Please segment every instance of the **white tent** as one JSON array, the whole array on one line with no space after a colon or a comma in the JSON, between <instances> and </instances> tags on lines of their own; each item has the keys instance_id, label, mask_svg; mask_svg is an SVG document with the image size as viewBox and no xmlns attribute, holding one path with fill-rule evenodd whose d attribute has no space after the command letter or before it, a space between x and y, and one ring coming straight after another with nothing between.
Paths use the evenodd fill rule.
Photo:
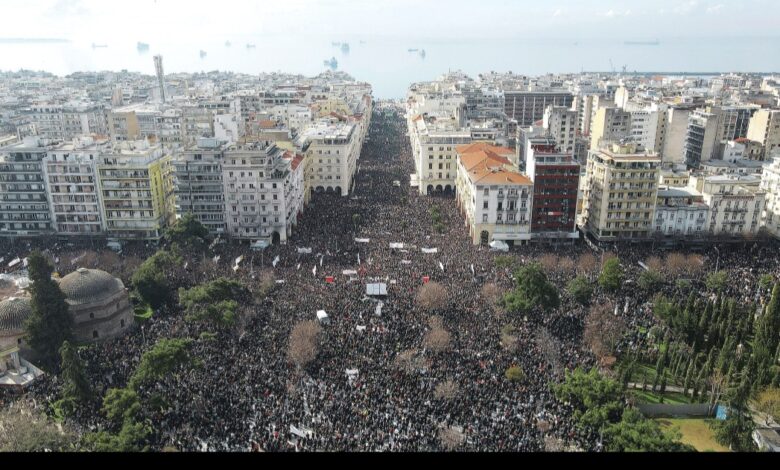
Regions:
<instances>
[{"instance_id":1,"label":"white tent","mask_svg":"<svg viewBox=\"0 0 780 470\"><path fill-rule=\"evenodd\" d=\"M390 248L393 249L402 249L404 248L404 244L403 243L399 243L391 242L390 244Z\"/></svg>"},{"instance_id":2,"label":"white tent","mask_svg":"<svg viewBox=\"0 0 780 470\"><path fill-rule=\"evenodd\" d=\"M324 323L329 323L329 318L327 314L324 310L318 310L316 313L317 318L319 322Z\"/></svg>"},{"instance_id":3,"label":"white tent","mask_svg":"<svg viewBox=\"0 0 780 470\"><path fill-rule=\"evenodd\" d=\"M370 283L366 285L366 295L373 296L383 296L387 295L387 285L384 283Z\"/></svg>"},{"instance_id":4,"label":"white tent","mask_svg":"<svg viewBox=\"0 0 780 470\"><path fill-rule=\"evenodd\" d=\"M312 252L312 248L308 248L305 247L301 248L297 248L297 253L300 254L311 254Z\"/></svg>"},{"instance_id":5,"label":"white tent","mask_svg":"<svg viewBox=\"0 0 780 470\"><path fill-rule=\"evenodd\" d=\"M263 250L269 246L270 244L268 240L258 240L254 242L250 245L251 249L256 251L259 250Z\"/></svg>"},{"instance_id":6,"label":"white tent","mask_svg":"<svg viewBox=\"0 0 780 470\"><path fill-rule=\"evenodd\" d=\"M368 238L356 238L354 239L356 243L369 243L370 241L370 239Z\"/></svg>"},{"instance_id":7,"label":"white tent","mask_svg":"<svg viewBox=\"0 0 780 470\"><path fill-rule=\"evenodd\" d=\"M433 254L438 252L438 249L436 248L421 248L422 252L426 254Z\"/></svg>"},{"instance_id":8,"label":"white tent","mask_svg":"<svg viewBox=\"0 0 780 470\"><path fill-rule=\"evenodd\" d=\"M505 252L509 251L509 248L508 244L500 240L495 240L489 243L489 245L492 250L501 251Z\"/></svg>"}]
</instances>

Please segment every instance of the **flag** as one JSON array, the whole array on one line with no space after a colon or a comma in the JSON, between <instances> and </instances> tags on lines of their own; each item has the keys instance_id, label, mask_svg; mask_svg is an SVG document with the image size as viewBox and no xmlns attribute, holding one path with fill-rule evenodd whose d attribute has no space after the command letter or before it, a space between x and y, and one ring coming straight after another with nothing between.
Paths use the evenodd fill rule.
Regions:
<instances>
[{"instance_id":1,"label":"flag","mask_svg":"<svg viewBox=\"0 0 780 470\"><path fill-rule=\"evenodd\" d=\"M275 268L277 264L280 260L280 258L278 254L274 259L272 263L273 267Z\"/></svg>"},{"instance_id":2,"label":"flag","mask_svg":"<svg viewBox=\"0 0 780 470\"><path fill-rule=\"evenodd\" d=\"M314 266L312 271L314 276L316 276L316 273L317 269L316 265Z\"/></svg>"},{"instance_id":3,"label":"flag","mask_svg":"<svg viewBox=\"0 0 780 470\"><path fill-rule=\"evenodd\" d=\"M472 263L470 266L472 274L473 275L475 275L474 265Z\"/></svg>"},{"instance_id":4,"label":"flag","mask_svg":"<svg viewBox=\"0 0 780 470\"><path fill-rule=\"evenodd\" d=\"M440 262L439 261L439 266L442 271L444 272L444 267L442 263Z\"/></svg>"}]
</instances>

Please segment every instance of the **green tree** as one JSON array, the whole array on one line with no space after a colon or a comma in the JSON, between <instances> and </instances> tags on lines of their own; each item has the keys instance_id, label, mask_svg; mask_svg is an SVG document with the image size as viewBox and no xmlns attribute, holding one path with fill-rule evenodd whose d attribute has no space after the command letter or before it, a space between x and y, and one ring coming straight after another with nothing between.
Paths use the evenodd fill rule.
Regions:
<instances>
[{"instance_id":1,"label":"green tree","mask_svg":"<svg viewBox=\"0 0 780 470\"><path fill-rule=\"evenodd\" d=\"M139 363L128 383L129 388L137 389L142 384L156 380L171 373L180 366L191 363L191 359L189 351L192 339L161 339L148 351L143 354Z\"/></svg>"},{"instance_id":2,"label":"green tree","mask_svg":"<svg viewBox=\"0 0 780 470\"><path fill-rule=\"evenodd\" d=\"M610 258L605 262L598 280L599 285L606 290L611 291L616 291L621 285L623 277L623 271L618 258Z\"/></svg>"},{"instance_id":3,"label":"green tree","mask_svg":"<svg viewBox=\"0 0 780 470\"><path fill-rule=\"evenodd\" d=\"M595 367L586 373L582 368L578 368L573 371L566 371L563 383L552 385L553 392L559 401L571 404L574 409L574 417L578 425L598 431L608 424L618 422L624 407L622 386L618 382L600 375Z\"/></svg>"},{"instance_id":4,"label":"green tree","mask_svg":"<svg viewBox=\"0 0 780 470\"><path fill-rule=\"evenodd\" d=\"M129 420L133 421L140 415L142 408L137 393L133 390L129 388L113 388L108 390L104 398L102 410L110 421L117 423L121 423Z\"/></svg>"},{"instance_id":5,"label":"green tree","mask_svg":"<svg viewBox=\"0 0 780 470\"><path fill-rule=\"evenodd\" d=\"M758 410L771 416L776 422L780 422L780 388L772 387L764 390L759 394L756 400L756 406Z\"/></svg>"},{"instance_id":6,"label":"green tree","mask_svg":"<svg viewBox=\"0 0 780 470\"><path fill-rule=\"evenodd\" d=\"M751 435L754 429L754 425L750 411L747 404L751 388L749 374L745 374L740 384L732 389L729 394L729 406L726 419L714 425L715 429L715 437L718 442L734 451L743 452L754 451L756 448L753 442Z\"/></svg>"},{"instance_id":7,"label":"green tree","mask_svg":"<svg viewBox=\"0 0 780 470\"><path fill-rule=\"evenodd\" d=\"M168 274L169 267L181 264L181 258L173 252L163 250L159 250L152 256L144 261L136 270L132 276L131 281L136 291L143 301L147 303L153 308L158 308L168 299L172 291L172 283L171 278Z\"/></svg>"},{"instance_id":8,"label":"green tree","mask_svg":"<svg viewBox=\"0 0 780 470\"><path fill-rule=\"evenodd\" d=\"M612 452L692 452L696 450L692 447L679 442L681 435L677 429L665 433L656 420L646 419L637 409L630 407L623 411L620 422L607 426L604 432L605 450Z\"/></svg>"},{"instance_id":9,"label":"green tree","mask_svg":"<svg viewBox=\"0 0 780 470\"><path fill-rule=\"evenodd\" d=\"M208 229L190 213L186 213L172 225L165 230L164 236L164 240L169 243L189 247L196 247L203 246L206 238L209 233Z\"/></svg>"},{"instance_id":10,"label":"green tree","mask_svg":"<svg viewBox=\"0 0 780 470\"><path fill-rule=\"evenodd\" d=\"M774 372L772 368L777 366L776 354L780 341L780 282L773 289L772 297L763 314L755 323L755 336L753 344L753 357L757 367L757 375L755 383L753 384L754 388L758 388L767 385L771 382Z\"/></svg>"},{"instance_id":11,"label":"green tree","mask_svg":"<svg viewBox=\"0 0 780 470\"><path fill-rule=\"evenodd\" d=\"M548 281L547 277L538 264L534 263L518 269L515 273L516 288L512 291L506 294L503 300L504 306L509 312L524 313L530 312L534 307L538 306L545 310L553 309L558 307L560 303L558 292L554 285Z\"/></svg>"},{"instance_id":12,"label":"green tree","mask_svg":"<svg viewBox=\"0 0 780 470\"><path fill-rule=\"evenodd\" d=\"M637 281L638 286L647 293L651 293L658 289L663 283L663 279L659 273L655 271L651 270L646 271L642 272Z\"/></svg>"},{"instance_id":13,"label":"green tree","mask_svg":"<svg viewBox=\"0 0 780 470\"><path fill-rule=\"evenodd\" d=\"M590 302L593 291L592 283L584 275L579 275L568 283L567 288L570 295L579 303L584 306L587 306Z\"/></svg>"},{"instance_id":14,"label":"green tree","mask_svg":"<svg viewBox=\"0 0 780 470\"><path fill-rule=\"evenodd\" d=\"M187 289L179 288L179 300L190 318L196 321L208 321L220 324L232 324L235 320L238 308L238 302L234 299L242 299L246 300L249 296L249 292L244 285L238 282L221 277L213 281Z\"/></svg>"},{"instance_id":15,"label":"green tree","mask_svg":"<svg viewBox=\"0 0 780 470\"><path fill-rule=\"evenodd\" d=\"M518 366L510 366L505 372L505 377L509 380L513 382L522 382L525 378L525 374L522 369Z\"/></svg>"},{"instance_id":16,"label":"green tree","mask_svg":"<svg viewBox=\"0 0 780 470\"><path fill-rule=\"evenodd\" d=\"M112 434L106 431L102 431L85 434L83 441L83 446L95 452L139 452L148 451L149 447L146 442L151 434L151 428L146 424L127 419L123 424L118 434Z\"/></svg>"},{"instance_id":17,"label":"green tree","mask_svg":"<svg viewBox=\"0 0 780 470\"><path fill-rule=\"evenodd\" d=\"M759 279L759 285L760 289L765 290L767 290L771 288L774 281L773 275L769 274L763 274Z\"/></svg>"},{"instance_id":18,"label":"green tree","mask_svg":"<svg viewBox=\"0 0 780 470\"><path fill-rule=\"evenodd\" d=\"M84 404L90 401L92 397L92 391L84 370L84 366L75 349L68 341L64 341L60 350L61 360L61 378L63 382L62 390L63 398L79 404Z\"/></svg>"},{"instance_id":19,"label":"green tree","mask_svg":"<svg viewBox=\"0 0 780 470\"><path fill-rule=\"evenodd\" d=\"M722 291L726 284L728 280L728 276L726 271L722 271L713 272L707 275L706 281L706 285L707 289L718 292Z\"/></svg>"},{"instance_id":20,"label":"green tree","mask_svg":"<svg viewBox=\"0 0 780 470\"><path fill-rule=\"evenodd\" d=\"M72 340L73 319L69 312L64 293L60 289L58 283L51 278L53 268L46 258L38 251L34 251L28 258L29 279L33 282L30 288L32 312L25 324L28 344L39 354L39 363L46 368L56 371L59 365L59 351L64 341Z\"/></svg>"}]
</instances>

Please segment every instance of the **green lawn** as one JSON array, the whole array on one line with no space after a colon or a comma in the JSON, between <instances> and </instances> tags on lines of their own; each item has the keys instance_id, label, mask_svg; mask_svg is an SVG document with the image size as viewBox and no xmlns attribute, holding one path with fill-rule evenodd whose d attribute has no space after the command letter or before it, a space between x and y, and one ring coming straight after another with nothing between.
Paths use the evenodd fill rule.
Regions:
<instances>
[{"instance_id":1,"label":"green lawn","mask_svg":"<svg viewBox=\"0 0 780 470\"><path fill-rule=\"evenodd\" d=\"M715 440L713 431L708 424L713 420L707 419L679 419L659 418L657 420L663 429L668 429L676 426L682 434L681 442L691 445L698 451L702 452L707 451L724 452L728 452L729 449L721 445Z\"/></svg>"},{"instance_id":2,"label":"green lawn","mask_svg":"<svg viewBox=\"0 0 780 470\"><path fill-rule=\"evenodd\" d=\"M651 391L649 386L648 390L644 391L640 389L629 389L628 393L633 395L637 399L637 403L656 404L660 403L660 393ZM692 403L691 399L679 393L673 392L668 392L663 395L664 400L663 404L687 404Z\"/></svg>"}]
</instances>

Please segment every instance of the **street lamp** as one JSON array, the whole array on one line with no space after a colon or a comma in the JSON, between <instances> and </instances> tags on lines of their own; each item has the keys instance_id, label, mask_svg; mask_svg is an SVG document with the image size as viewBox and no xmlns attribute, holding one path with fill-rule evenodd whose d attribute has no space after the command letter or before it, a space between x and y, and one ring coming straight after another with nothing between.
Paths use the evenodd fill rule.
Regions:
<instances>
[{"instance_id":1,"label":"street lamp","mask_svg":"<svg viewBox=\"0 0 780 470\"><path fill-rule=\"evenodd\" d=\"M714 248L717 252L718 254L716 262L716 273L718 270L719 266L719 262L720 252L718 247L716 245Z\"/></svg>"}]
</instances>

